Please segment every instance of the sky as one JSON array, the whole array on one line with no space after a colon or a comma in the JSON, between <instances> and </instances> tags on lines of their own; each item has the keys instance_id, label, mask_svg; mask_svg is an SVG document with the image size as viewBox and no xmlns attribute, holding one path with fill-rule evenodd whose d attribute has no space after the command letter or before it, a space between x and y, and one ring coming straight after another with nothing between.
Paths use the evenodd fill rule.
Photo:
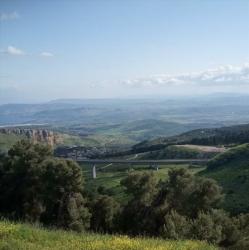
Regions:
<instances>
[{"instance_id":1,"label":"sky","mask_svg":"<svg viewBox=\"0 0 249 250\"><path fill-rule=\"evenodd\" d=\"M195 95L208 94L216 92L249 93L249 0L106 0L0 0L0 103L35 102L42 102L54 99L67 98L133 98L184 95Z\"/></svg>"}]
</instances>

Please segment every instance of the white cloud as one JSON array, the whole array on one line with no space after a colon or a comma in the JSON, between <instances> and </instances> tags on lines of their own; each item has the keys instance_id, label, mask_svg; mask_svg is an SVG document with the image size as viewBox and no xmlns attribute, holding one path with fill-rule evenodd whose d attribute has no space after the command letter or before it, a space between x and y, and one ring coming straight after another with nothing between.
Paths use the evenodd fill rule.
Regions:
<instances>
[{"instance_id":1,"label":"white cloud","mask_svg":"<svg viewBox=\"0 0 249 250\"><path fill-rule=\"evenodd\" d=\"M4 21L15 20L20 18L19 14L15 11L14 12L8 13L0 13L0 21Z\"/></svg>"},{"instance_id":2,"label":"white cloud","mask_svg":"<svg viewBox=\"0 0 249 250\"><path fill-rule=\"evenodd\" d=\"M135 87L141 87L172 86L179 86L192 85L207 86L214 85L212 86L225 85L229 85L231 86L235 84L239 85L244 84L249 84L249 63L247 63L242 66L238 67L238 66L227 65L218 67L214 69L210 69L202 71L183 74L173 75L166 74L156 75L148 77L133 79L122 81L123 84L128 86Z\"/></svg>"},{"instance_id":3,"label":"white cloud","mask_svg":"<svg viewBox=\"0 0 249 250\"><path fill-rule=\"evenodd\" d=\"M41 51L40 56L45 57L52 57L55 55L49 52L42 52Z\"/></svg>"},{"instance_id":4,"label":"white cloud","mask_svg":"<svg viewBox=\"0 0 249 250\"><path fill-rule=\"evenodd\" d=\"M13 46L8 46L6 50L2 51L4 53L15 56L21 56L26 54L24 51Z\"/></svg>"},{"instance_id":5,"label":"white cloud","mask_svg":"<svg viewBox=\"0 0 249 250\"><path fill-rule=\"evenodd\" d=\"M55 57L53 56L55 55L50 52L44 52L46 51L39 53L41 54L35 54L27 53L24 51L18 48L11 45L10 44L7 48L7 49L0 50L0 51L1 54L5 54L13 56L22 56L26 55L33 56L50 57Z\"/></svg>"}]
</instances>

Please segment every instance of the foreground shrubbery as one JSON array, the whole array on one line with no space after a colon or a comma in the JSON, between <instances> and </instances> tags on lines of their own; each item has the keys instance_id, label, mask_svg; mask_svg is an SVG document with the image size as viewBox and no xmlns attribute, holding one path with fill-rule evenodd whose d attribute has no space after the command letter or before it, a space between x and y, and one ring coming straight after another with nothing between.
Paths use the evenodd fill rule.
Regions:
<instances>
[{"instance_id":1,"label":"foreground shrubbery","mask_svg":"<svg viewBox=\"0 0 249 250\"><path fill-rule=\"evenodd\" d=\"M108 195L98 194L89 196L83 189L84 185L81 169L76 163L52 157L50 149L41 145L33 145L28 142L23 141L18 143L9 151L8 156L1 161L0 170L0 213L3 217L14 220L19 220L78 231L89 230L101 233L127 234L133 236L142 235L152 237L159 237L169 240L185 240L189 239L206 241L213 244L233 249L249 249L248 241L249 229L249 215L241 215L233 217L218 208L223 197L221 189L214 180L200 177L191 174L185 169L170 170L168 179L158 182L152 172L131 173L121 182L130 198L127 204L120 204ZM120 249L147 249L140 246L131 248L117 248ZM130 238L116 238L129 242ZM92 248L96 249L106 249L104 248ZM134 239L132 244L136 244Z\"/></svg>"},{"instance_id":2,"label":"foreground shrubbery","mask_svg":"<svg viewBox=\"0 0 249 250\"><path fill-rule=\"evenodd\" d=\"M81 249L88 250L176 250L174 249L183 250L215 250L217 248L204 242L196 241L167 241L158 239L138 238L130 238L126 236L104 235L84 233L78 234L71 232L41 229L33 227L27 225L15 224L7 222L0 222L0 250L45 250L43 249L52 250L77 250Z\"/></svg>"}]
</instances>

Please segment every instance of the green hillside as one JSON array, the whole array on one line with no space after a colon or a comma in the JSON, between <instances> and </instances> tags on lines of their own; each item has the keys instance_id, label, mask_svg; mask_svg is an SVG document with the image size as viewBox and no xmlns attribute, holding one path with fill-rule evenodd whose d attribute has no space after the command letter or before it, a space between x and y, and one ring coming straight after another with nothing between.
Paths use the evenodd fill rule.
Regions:
<instances>
[{"instance_id":1,"label":"green hillside","mask_svg":"<svg viewBox=\"0 0 249 250\"><path fill-rule=\"evenodd\" d=\"M48 230L24 224L15 224L4 221L0 222L0 223L0 250L53 250L106 250L176 250L174 249L183 250L214 250L219 248L217 248L204 242L196 241L167 241L159 239L141 238L130 238L126 236L103 235L87 233L75 233L67 231L57 230Z\"/></svg>"},{"instance_id":2,"label":"green hillside","mask_svg":"<svg viewBox=\"0 0 249 250\"><path fill-rule=\"evenodd\" d=\"M185 144L208 145L212 146L227 145L237 145L249 142L249 124L244 124L242 125L230 126L228 127L200 129L193 130L176 136L168 137L163 137L152 140L145 141L138 144L133 147L133 151L140 152L144 152L152 150L156 150L164 148L165 146L179 144Z\"/></svg>"},{"instance_id":3,"label":"green hillside","mask_svg":"<svg viewBox=\"0 0 249 250\"><path fill-rule=\"evenodd\" d=\"M203 150L201 146L185 145L174 145L163 148L162 150L157 150L139 154L139 159L144 159L142 160L149 159L157 160L164 159L200 159L211 158L217 154L219 152L215 152L215 150L212 151L213 148L209 147L207 151L206 149Z\"/></svg>"},{"instance_id":4,"label":"green hillside","mask_svg":"<svg viewBox=\"0 0 249 250\"><path fill-rule=\"evenodd\" d=\"M210 177L218 181L218 182L223 188L226 194L224 202L224 208L232 213L249 212L249 198L248 194L249 186L249 144L245 144L235 147L224 153L220 154L210 161L207 169L200 173L206 177Z\"/></svg>"}]
</instances>

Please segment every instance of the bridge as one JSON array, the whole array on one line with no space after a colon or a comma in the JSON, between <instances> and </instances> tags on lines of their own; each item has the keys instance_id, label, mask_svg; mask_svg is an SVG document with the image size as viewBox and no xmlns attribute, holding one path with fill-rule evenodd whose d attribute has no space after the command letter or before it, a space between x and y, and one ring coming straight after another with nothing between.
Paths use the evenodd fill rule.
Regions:
<instances>
[{"instance_id":1,"label":"bridge","mask_svg":"<svg viewBox=\"0 0 249 250\"><path fill-rule=\"evenodd\" d=\"M158 166L160 165L175 164L203 164L207 163L210 159L176 159L156 160L132 160L126 159L128 160L122 159L81 159L77 158L76 161L79 163L83 163L92 165L92 176L95 180L96 176L96 165L99 164L107 164L107 165L99 169L102 169L109 166L114 164L127 165L147 165L151 168L158 170Z\"/></svg>"},{"instance_id":2,"label":"bridge","mask_svg":"<svg viewBox=\"0 0 249 250\"><path fill-rule=\"evenodd\" d=\"M111 164L109 163L115 164L113 163L120 164L134 164L138 165L155 164L162 165L175 163L176 164L187 163L191 163L195 164L200 163L204 163L208 162L209 159L175 159L157 160L132 160L108 159L80 159L78 157L76 161L80 163L95 164Z\"/></svg>"}]
</instances>

